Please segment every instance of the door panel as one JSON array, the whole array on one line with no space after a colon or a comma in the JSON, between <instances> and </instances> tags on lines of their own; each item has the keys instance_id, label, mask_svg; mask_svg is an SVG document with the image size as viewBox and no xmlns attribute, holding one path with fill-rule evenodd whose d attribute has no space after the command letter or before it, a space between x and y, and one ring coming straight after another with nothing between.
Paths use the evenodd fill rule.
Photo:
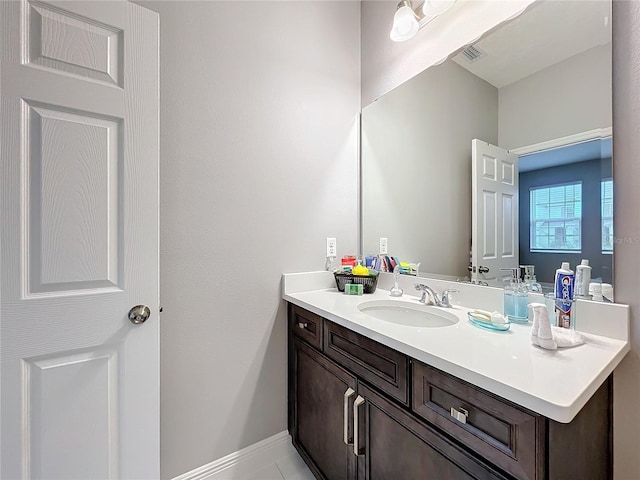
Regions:
<instances>
[{"instance_id":1,"label":"door panel","mask_svg":"<svg viewBox=\"0 0 640 480\"><path fill-rule=\"evenodd\" d=\"M122 87L124 61L123 54L123 30L73 13L49 4L31 2L25 6L26 28L25 36L28 43L25 47L28 55L24 63L38 66L48 70L57 71L101 81Z\"/></svg>"},{"instance_id":2,"label":"door panel","mask_svg":"<svg viewBox=\"0 0 640 480\"><path fill-rule=\"evenodd\" d=\"M97 348L73 353L63 353L24 360L24 372L27 379L25 391L25 404L29 409L25 416L31 460L31 477L38 478L105 478L105 471L113 478L117 476L118 456L117 445L111 442L117 440L118 426L117 410L110 406L118 404L118 351ZM63 449L59 447L60 443L65 444ZM61 388L70 385L74 388Z\"/></svg>"},{"instance_id":3,"label":"door panel","mask_svg":"<svg viewBox=\"0 0 640 480\"><path fill-rule=\"evenodd\" d=\"M1 134L0 273L1 421L1 478L50 478L159 478L158 171L158 27L157 14L124 1L43 2L22 0L1 2L2 42L0 72ZM136 304L148 304L153 312L148 322L135 327L127 318L128 310Z\"/></svg>"},{"instance_id":4,"label":"door panel","mask_svg":"<svg viewBox=\"0 0 640 480\"><path fill-rule=\"evenodd\" d=\"M123 200L119 187L122 183L121 122L113 118L101 118L88 113L72 112L23 102L23 113L27 127L26 136L25 168L26 172L25 222L28 232L26 236L29 267L26 296L44 292L60 292L92 288L120 288L121 278L122 245L120 241Z\"/></svg>"}]
</instances>

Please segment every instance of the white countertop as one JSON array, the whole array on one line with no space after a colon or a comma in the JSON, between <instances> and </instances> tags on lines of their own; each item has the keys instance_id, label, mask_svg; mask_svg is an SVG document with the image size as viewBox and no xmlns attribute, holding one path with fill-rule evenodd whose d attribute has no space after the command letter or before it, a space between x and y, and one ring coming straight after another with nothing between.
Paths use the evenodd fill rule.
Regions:
<instances>
[{"instance_id":1,"label":"white countertop","mask_svg":"<svg viewBox=\"0 0 640 480\"><path fill-rule=\"evenodd\" d=\"M361 296L344 295L334 287L303 291L283 291L283 299L310 311L414 358L554 420L565 423L570 422L615 368L630 349L628 340L612 338L583 332L587 343L578 347L548 351L530 344L531 325L512 324L508 332L494 332L475 327L469 322L466 314L468 308L457 306L445 310L458 316L461 320L454 325L436 328L409 327L376 319L358 310L359 303L374 300L393 300L388 291L378 288L375 293ZM406 294L397 300L419 304L418 297Z\"/></svg>"}]
</instances>

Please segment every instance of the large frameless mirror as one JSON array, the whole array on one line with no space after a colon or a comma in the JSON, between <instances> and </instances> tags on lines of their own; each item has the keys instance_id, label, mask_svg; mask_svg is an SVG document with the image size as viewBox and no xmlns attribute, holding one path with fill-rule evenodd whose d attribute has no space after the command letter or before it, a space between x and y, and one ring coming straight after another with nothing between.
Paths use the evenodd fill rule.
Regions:
<instances>
[{"instance_id":1,"label":"large frameless mirror","mask_svg":"<svg viewBox=\"0 0 640 480\"><path fill-rule=\"evenodd\" d=\"M499 27L438 66L431 67L362 109L362 254L378 254L379 238L387 238L389 254L417 266L419 274L502 283L501 268L526 264L533 265L539 282L553 282L554 271L565 260L575 266L584 258L591 262L593 279L612 282L613 208L611 129L612 122L610 1L535 1L522 15Z\"/></svg>"}]
</instances>

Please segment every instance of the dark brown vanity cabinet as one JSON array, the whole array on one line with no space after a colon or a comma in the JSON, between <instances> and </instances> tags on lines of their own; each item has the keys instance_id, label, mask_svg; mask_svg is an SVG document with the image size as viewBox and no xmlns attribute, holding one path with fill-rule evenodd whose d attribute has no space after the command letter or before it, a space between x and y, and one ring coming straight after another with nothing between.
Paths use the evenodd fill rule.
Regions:
<instances>
[{"instance_id":1,"label":"dark brown vanity cabinet","mask_svg":"<svg viewBox=\"0 0 640 480\"><path fill-rule=\"evenodd\" d=\"M294 394L293 406L290 403L291 431L295 446L318 478L331 480L440 478L447 479L488 479L503 478L435 430L414 418L404 409L374 391L348 372L300 340L294 339L292 345L293 376L290 380Z\"/></svg>"},{"instance_id":2,"label":"dark brown vanity cabinet","mask_svg":"<svg viewBox=\"0 0 640 480\"><path fill-rule=\"evenodd\" d=\"M294 305L289 305L289 430L295 447L318 479L336 480L467 479L611 479L611 384L610 379L598 390L571 424L560 424L505 400Z\"/></svg>"}]
</instances>

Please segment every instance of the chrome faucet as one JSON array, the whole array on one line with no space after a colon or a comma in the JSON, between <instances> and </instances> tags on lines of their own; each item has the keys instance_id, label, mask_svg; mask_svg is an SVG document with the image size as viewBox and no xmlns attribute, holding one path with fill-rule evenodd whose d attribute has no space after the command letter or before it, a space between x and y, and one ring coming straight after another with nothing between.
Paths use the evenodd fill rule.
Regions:
<instances>
[{"instance_id":1,"label":"chrome faucet","mask_svg":"<svg viewBox=\"0 0 640 480\"><path fill-rule=\"evenodd\" d=\"M459 292L458 290L450 289L444 290L442 294L440 299L437 292L427 285L423 284L415 284L415 289L422 292L422 296L419 301L427 305L435 305L441 307L451 308L452 306L450 302L450 294L453 293Z\"/></svg>"}]
</instances>

